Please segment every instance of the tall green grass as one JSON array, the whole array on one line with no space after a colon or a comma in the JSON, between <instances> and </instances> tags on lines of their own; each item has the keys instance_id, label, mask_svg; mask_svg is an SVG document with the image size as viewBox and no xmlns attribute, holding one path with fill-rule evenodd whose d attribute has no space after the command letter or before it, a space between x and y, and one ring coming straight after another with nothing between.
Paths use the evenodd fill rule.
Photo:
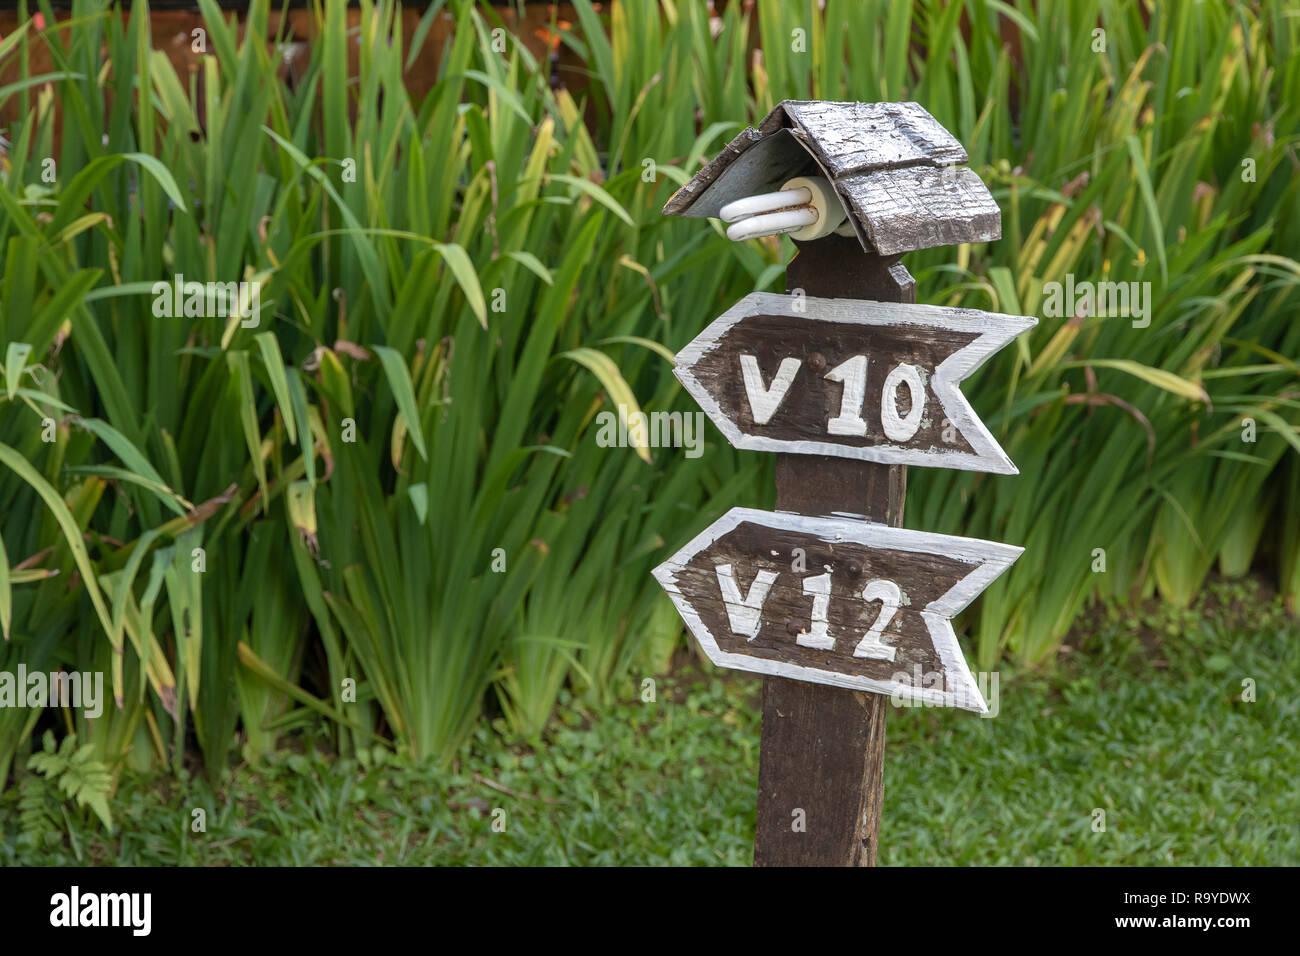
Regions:
<instances>
[{"instance_id":1,"label":"tall green grass","mask_svg":"<svg viewBox=\"0 0 1300 956\"><path fill-rule=\"evenodd\" d=\"M550 91L524 47L492 51L496 13L461 3L439 81L424 102L411 102L404 89L401 21L393 4L364 5L359 30L347 30L343 3L326 4L306 75L293 90L274 80L276 65L265 43L269 5L254 4L241 41L234 22L206 3L209 52L198 74L182 79L151 45L148 17L85 1L65 24L19 43L46 43L62 71L36 114L15 126L3 211L5 341L31 346L12 353L6 372L20 386L5 405L4 540L15 567L0 590L13 597L11 654L82 667L109 660L120 706L94 739L111 761L179 763L191 733L215 775L231 757L237 728L247 757L273 749L281 732L325 716L345 749L378 733L415 758L450 758L472 727L490 690L516 729L538 733L566 679L600 702L654 664L677 627L661 610L649 571L663 547L754 484L753 469L722 446L695 460L672 449L600 449L591 420L613 398L648 409L684 407L670 370L662 277L681 259L665 249L666 222L654 212L685 173L642 183L640 171L607 179L573 97ZM151 284L179 273L196 280L244 279L260 284L261 322L154 318ZM679 270L674 323L687 335L729 294L712 274ZM58 182L41 186L39 171L59 122ZM360 78L348 81L348 44L359 46ZM46 414L58 420L59 441L40 441ZM28 720L3 737L15 744L31 731ZM152 94L143 110L131 84Z\"/></svg>"},{"instance_id":2,"label":"tall green grass","mask_svg":"<svg viewBox=\"0 0 1300 956\"><path fill-rule=\"evenodd\" d=\"M575 3L579 21L561 37L585 66L569 93L515 38L494 50L499 12L463 1L431 5L409 37L393 2L362 3L354 29L340 1L315 6L320 28L298 82L281 81L266 1L253 3L243 26L205 0L208 53L188 76L153 49L146 7L77 0L69 16L0 40L0 56L22 67L0 102L17 106L0 194L0 541L0 664L106 670L119 703L98 722L52 712L112 766L178 766L192 740L216 778L239 750L251 760L300 727L324 727L342 751L384 740L411 757L450 759L487 708L526 735L538 734L566 682L597 703L630 693L633 679L664 667L680 627L648 569L730 504L769 505L768 456L735 454L712 429L706 451L598 447L594 416L615 406L693 411L671 375L669 356L745 292L778 288L789 243L731 244L711 225L660 216L666 197L733 135L784 98L917 99L962 140L1004 209L1003 241L908 256L925 300L1035 314L1047 280L1151 281L1153 321L1047 319L966 388L1022 472L1016 479L913 470L908 523L1024 544L1029 552L969 616L983 668L1009 652L1030 663L1048 659L1085 601L1153 593L1185 603L1213 567L1238 575L1267 557L1292 599L1300 590L1297 518L1297 176L1300 20L1268 7L1206 3L1152 11L1111 2L728 4L714 20L700 2ZM176 276L259 284L260 322L154 317L152 284ZM417 102L405 90L410 52L444 11L457 20L430 94ZM29 742L41 714L0 709L0 779ZM48 49L57 72L38 80L25 66L35 48ZM1018 62L1001 40L1004 25L1017 37ZM1096 25L1105 25L1106 52L1093 52ZM1258 441L1242 441L1244 418L1255 421Z\"/></svg>"}]
</instances>

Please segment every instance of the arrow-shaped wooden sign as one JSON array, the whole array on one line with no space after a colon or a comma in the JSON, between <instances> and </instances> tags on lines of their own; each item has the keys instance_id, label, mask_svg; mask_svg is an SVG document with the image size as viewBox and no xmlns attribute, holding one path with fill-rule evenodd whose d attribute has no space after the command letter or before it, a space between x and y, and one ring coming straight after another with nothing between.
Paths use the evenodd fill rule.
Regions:
<instances>
[{"instance_id":1,"label":"arrow-shaped wooden sign","mask_svg":"<svg viewBox=\"0 0 1300 956\"><path fill-rule=\"evenodd\" d=\"M956 386L1000 348L1037 323L1032 317L921 305L752 293L717 319L676 356L675 374L735 448L836 456L882 463L917 465L1016 474L1017 469L982 423Z\"/></svg>"},{"instance_id":2,"label":"arrow-shaped wooden sign","mask_svg":"<svg viewBox=\"0 0 1300 956\"><path fill-rule=\"evenodd\" d=\"M900 529L847 517L815 517L735 507L652 572L673 600L707 657L718 666L884 694L938 706L954 706L985 713L988 706L967 665L949 622L1021 555L1023 548L975 539Z\"/></svg>"}]
</instances>

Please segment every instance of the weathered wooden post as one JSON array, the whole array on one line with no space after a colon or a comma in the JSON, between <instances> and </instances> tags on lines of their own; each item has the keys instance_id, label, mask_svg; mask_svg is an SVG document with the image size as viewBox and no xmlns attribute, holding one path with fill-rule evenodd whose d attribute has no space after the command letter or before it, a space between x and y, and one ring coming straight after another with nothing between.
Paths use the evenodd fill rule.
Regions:
<instances>
[{"instance_id":1,"label":"weathered wooden post","mask_svg":"<svg viewBox=\"0 0 1300 956\"><path fill-rule=\"evenodd\" d=\"M777 513L735 508L654 571L708 657L717 665L759 672L765 676L755 850L755 865L874 865L881 810L886 698L988 711L948 622L1019 556L1021 548L901 529L908 464L1015 473L1015 468L958 391L957 384L1036 320L970 310L916 306L914 281L898 260L903 253L931 246L1000 238L1000 212L957 141L916 103L784 102L737 138L671 198L664 213L730 220L731 239L789 233L800 249L787 271L786 295L752 293L709 326L676 359L678 378L735 447L776 452Z\"/></svg>"}]
</instances>

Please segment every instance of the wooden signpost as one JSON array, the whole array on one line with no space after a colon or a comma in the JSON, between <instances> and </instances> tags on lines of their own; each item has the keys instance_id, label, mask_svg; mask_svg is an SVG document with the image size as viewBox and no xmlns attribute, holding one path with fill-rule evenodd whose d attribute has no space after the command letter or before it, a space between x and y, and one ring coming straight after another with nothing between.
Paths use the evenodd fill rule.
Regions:
<instances>
[{"instance_id":1,"label":"wooden signpost","mask_svg":"<svg viewBox=\"0 0 1300 956\"><path fill-rule=\"evenodd\" d=\"M743 220L735 237L791 233L800 251L787 269L786 295L752 294L721 316L676 356L676 375L735 447L776 452L777 513L734 508L654 570L704 652L717 665L765 674L755 847L755 865L874 865L881 808L885 717L889 699L987 711L950 621L1020 555L1020 547L901 529L907 464L1016 474L1015 468L956 387L995 351L1034 324L1033 318L915 305L915 286L898 255L927 246L998 239L1001 214L977 175L955 167L968 158L958 142L917 103L785 102L739 136L671 198L664 213Z\"/></svg>"}]
</instances>

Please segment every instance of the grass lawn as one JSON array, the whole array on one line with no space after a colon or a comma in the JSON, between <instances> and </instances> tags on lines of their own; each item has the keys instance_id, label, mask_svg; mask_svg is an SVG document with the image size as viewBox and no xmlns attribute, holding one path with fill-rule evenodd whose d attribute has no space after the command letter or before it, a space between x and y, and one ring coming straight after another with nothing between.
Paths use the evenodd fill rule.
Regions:
<instances>
[{"instance_id":1,"label":"grass lawn","mask_svg":"<svg viewBox=\"0 0 1300 956\"><path fill-rule=\"evenodd\" d=\"M996 718L929 708L899 709L890 714L880 863L890 865L979 864L1300 864L1300 728L1300 625L1256 582L1216 583L1193 610L1158 607L1096 615L1068 641L1052 674L1001 674ZM689 666L658 682L656 702L642 704L638 687L611 713L591 714L569 699L541 748L509 743L485 726L452 772L399 765L382 753L361 762L308 753L282 753L255 769L242 765L218 794L199 778L125 777L111 807L118 832L108 836L87 812L69 805L37 846L25 836L17 785L0 797L0 864L615 864L748 864L751 857L759 734L757 680ZM206 833L191 833L192 809L207 810ZM1105 810L1105 832L1094 832L1095 810ZM1243 699L1246 679L1254 680L1254 702Z\"/></svg>"}]
</instances>

